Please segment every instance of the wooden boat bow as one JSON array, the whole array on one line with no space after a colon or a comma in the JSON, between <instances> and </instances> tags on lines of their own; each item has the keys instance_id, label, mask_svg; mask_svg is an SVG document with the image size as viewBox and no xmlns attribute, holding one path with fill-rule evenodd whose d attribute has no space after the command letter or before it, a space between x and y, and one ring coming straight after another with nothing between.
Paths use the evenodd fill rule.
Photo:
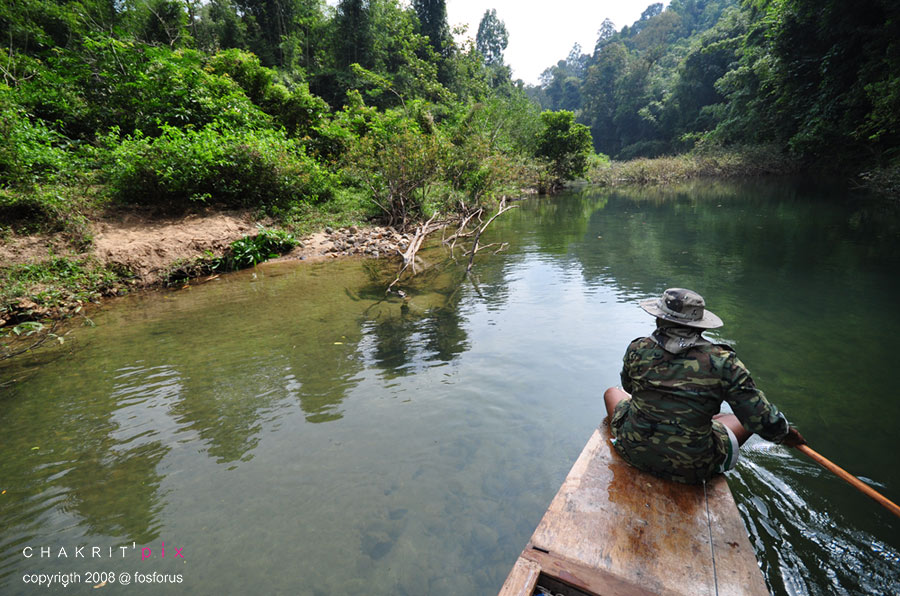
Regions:
<instances>
[{"instance_id":1,"label":"wooden boat bow","mask_svg":"<svg viewBox=\"0 0 900 596\"><path fill-rule=\"evenodd\" d=\"M564 593L580 596L705 595L769 595L740 515L724 477L717 476L704 487L686 485L661 479L639 471L626 463L611 446L608 426L596 430L572 468L500 591L501 596L530 596L541 582L565 588Z\"/></svg>"}]
</instances>

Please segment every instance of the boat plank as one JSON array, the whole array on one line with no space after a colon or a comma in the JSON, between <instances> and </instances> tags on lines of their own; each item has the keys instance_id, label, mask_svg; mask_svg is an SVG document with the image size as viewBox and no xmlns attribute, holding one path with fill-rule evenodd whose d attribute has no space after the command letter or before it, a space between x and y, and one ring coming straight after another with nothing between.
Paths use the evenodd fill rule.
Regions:
<instances>
[{"instance_id":1,"label":"boat plank","mask_svg":"<svg viewBox=\"0 0 900 596\"><path fill-rule=\"evenodd\" d=\"M543 572L554 576L552 567L563 570L571 576L567 583L598 594L677 594L768 595L767 589L738 511L724 477L718 476L707 484L709 520L703 487L670 482L639 471L626 463L611 446L608 427L604 424L591 437L535 531L521 558L542 564Z\"/></svg>"},{"instance_id":2,"label":"boat plank","mask_svg":"<svg viewBox=\"0 0 900 596\"><path fill-rule=\"evenodd\" d=\"M500 591L499 596L531 596L534 591L541 571L541 567L539 563L519 557L516 562L511 572Z\"/></svg>"}]
</instances>

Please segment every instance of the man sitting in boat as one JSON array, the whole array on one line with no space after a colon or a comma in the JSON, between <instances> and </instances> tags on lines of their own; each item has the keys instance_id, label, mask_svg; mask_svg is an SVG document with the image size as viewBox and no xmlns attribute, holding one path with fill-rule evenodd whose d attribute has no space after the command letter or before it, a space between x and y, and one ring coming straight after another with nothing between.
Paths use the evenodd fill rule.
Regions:
<instances>
[{"instance_id":1,"label":"man sitting in boat","mask_svg":"<svg viewBox=\"0 0 900 596\"><path fill-rule=\"evenodd\" d=\"M633 466L658 476L685 483L701 483L713 475L733 468L738 460L739 447L754 433L774 442L794 446L806 443L801 435L755 385L747 369L730 346L711 342L702 336L703 330L722 327L722 319L706 309L702 296L690 290L675 288L664 291L661 298L642 302L640 307L656 318L657 328L650 336L634 340L627 349L621 374L622 386L608 389L604 396L616 450ZM735 414L719 413L723 399L728 402Z\"/></svg>"}]
</instances>

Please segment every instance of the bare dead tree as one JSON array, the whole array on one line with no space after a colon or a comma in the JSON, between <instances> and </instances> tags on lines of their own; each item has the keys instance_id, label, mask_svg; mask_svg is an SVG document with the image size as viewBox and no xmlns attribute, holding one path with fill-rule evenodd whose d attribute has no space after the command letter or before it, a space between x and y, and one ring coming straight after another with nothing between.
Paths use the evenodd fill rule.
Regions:
<instances>
[{"instance_id":1,"label":"bare dead tree","mask_svg":"<svg viewBox=\"0 0 900 596\"><path fill-rule=\"evenodd\" d=\"M463 238L471 237L474 232L468 229L469 223L476 218L480 221L484 210L480 208L465 214L459 219L456 232L443 240L443 243L449 247L452 255L458 240Z\"/></svg>"},{"instance_id":2,"label":"bare dead tree","mask_svg":"<svg viewBox=\"0 0 900 596\"><path fill-rule=\"evenodd\" d=\"M457 242L462 239L473 238L471 249L464 254L470 257L466 269L466 276L472 270L475 255L479 252L492 247L497 247L495 254L506 247L509 243L496 243L480 246L480 240L482 235L496 218L517 206L507 205L505 197L501 202L498 211L486 221L482 221L484 207L460 215L455 224L455 232L449 236L443 238L442 243L450 248L452 258L452 254ZM397 274L386 290L388 294L410 268L414 277L417 273L416 264L416 255L421 248L427 236L440 229L445 229L452 225L450 221L435 222L434 216L417 228L415 233L405 251L398 251L402 259ZM474 228L470 227L475 219L479 224Z\"/></svg>"}]
</instances>

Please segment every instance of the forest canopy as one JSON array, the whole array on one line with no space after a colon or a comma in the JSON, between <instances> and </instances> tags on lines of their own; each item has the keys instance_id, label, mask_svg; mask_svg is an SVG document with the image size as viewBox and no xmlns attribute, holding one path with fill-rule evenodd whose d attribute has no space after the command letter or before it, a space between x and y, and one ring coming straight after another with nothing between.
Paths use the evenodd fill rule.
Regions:
<instances>
[{"instance_id":1,"label":"forest canopy","mask_svg":"<svg viewBox=\"0 0 900 596\"><path fill-rule=\"evenodd\" d=\"M649 5L637 22L619 29L610 21L599 24L596 45L584 52L577 44L567 57L544 71L540 84L528 91L545 109L574 111L579 121L590 127L597 150L621 158L679 153L702 143L733 144L769 144L815 165L834 164L852 167L879 165L897 161L900 121L900 5L890 0L863 0L856 2L797 0L673 0L664 11L661 3Z\"/></svg>"},{"instance_id":2,"label":"forest canopy","mask_svg":"<svg viewBox=\"0 0 900 596\"><path fill-rule=\"evenodd\" d=\"M34 220L61 227L91 201L150 205L165 209L211 203L261 209L290 223L323 204L405 223L437 211L461 210L531 186L549 190L583 174L588 164L605 164L592 151L624 159L725 146L766 146L812 164L858 168L896 164L900 113L900 7L887 0L848 3L805 0L674 0L667 6L650 3L638 21L620 28L608 20L598 24L597 43L585 51L576 44L569 55L544 71L539 87L513 80L503 55L511 35L497 11L487 8L476 31L453 31L444 0L341 0L332 7L319 0L0 0L0 39L5 46L0 63L0 225L17 227Z\"/></svg>"},{"instance_id":3,"label":"forest canopy","mask_svg":"<svg viewBox=\"0 0 900 596\"><path fill-rule=\"evenodd\" d=\"M380 216L403 225L434 212L464 210L531 186L558 187L553 160L537 154L543 123L538 106L526 97L522 83L512 81L502 58L508 35L496 11L487 12L476 42L471 35L453 38L443 0L342 0L332 8L320 0L0 0L0 37L6 45L0 65L0 135L0 224L21 228L36 220L51 227L67 225L67 213L88 206L83 196L93 194L97 203L144 205L167 211L203 204L260 209L288 223L301 219L312 209L349 210L361 217ZM590 154L592 146L582 144L572 150Z\"/></svg>"}]
</instances>

